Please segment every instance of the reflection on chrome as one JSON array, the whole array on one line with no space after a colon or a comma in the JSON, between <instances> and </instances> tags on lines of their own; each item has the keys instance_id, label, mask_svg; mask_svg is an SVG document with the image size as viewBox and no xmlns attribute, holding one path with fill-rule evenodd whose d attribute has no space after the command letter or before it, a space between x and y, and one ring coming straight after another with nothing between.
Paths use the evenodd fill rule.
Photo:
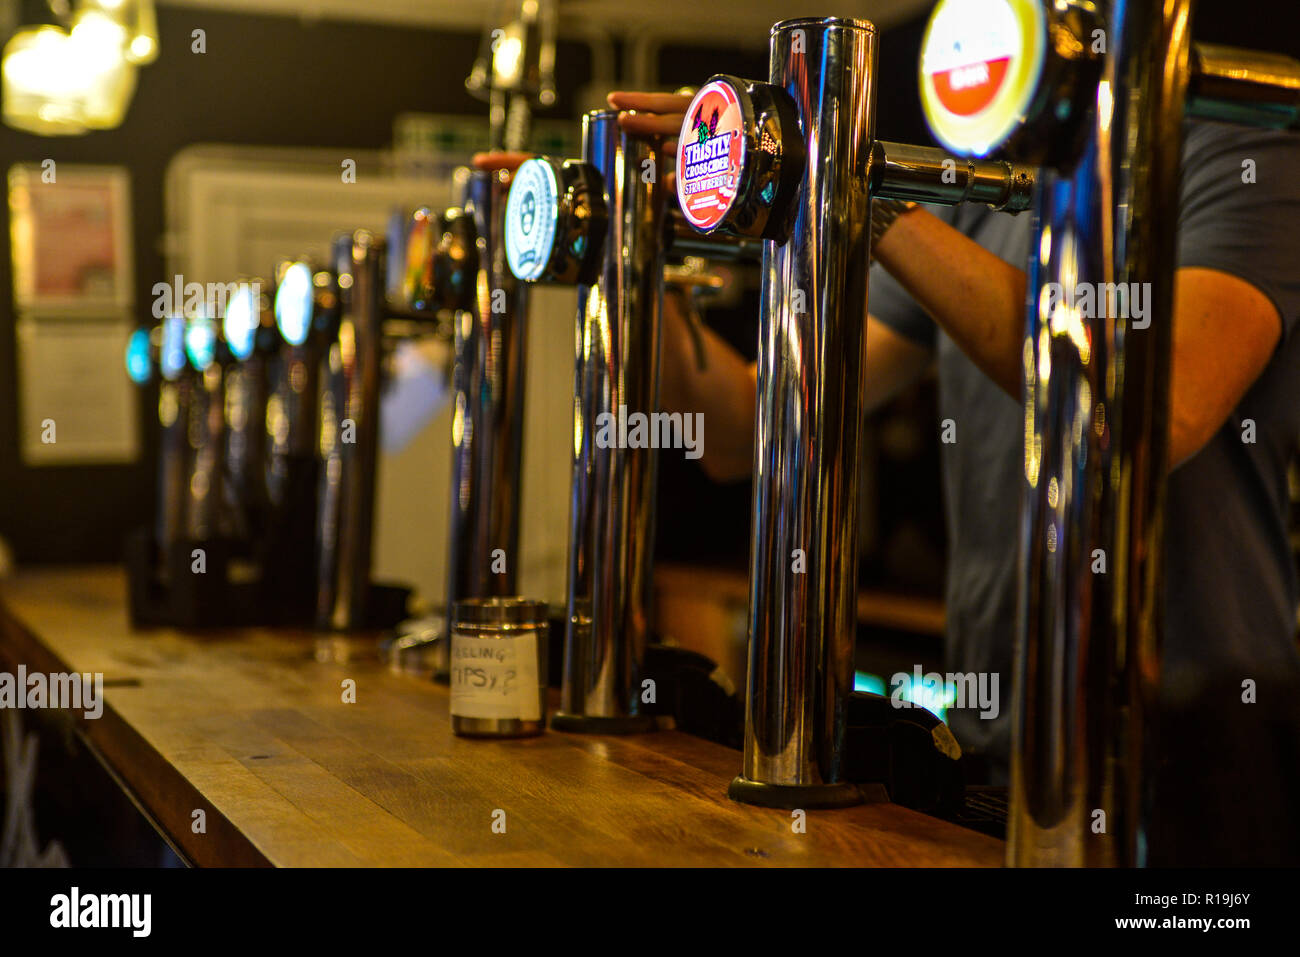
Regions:
<instances>
[{"instance_id":1,"label":"reflection on chrome","mask_svg":"<svg viewBox=\"0 0 1300 957\"><path fill-rule=\"evenodd\" d=\"M454 408L447 597L448 616L455 600L511 596L517 592L518 539L526 337L527 290L509 271L503 238L503 222L508 186L499 172L473 171L467 179L463 218L448 220L433 256L433 299L462 311L455 325L453 386ZM446 672L446 647L438 646L438 673Z\"/></svg>"},{"instance_id":2,"label":"reflection on chrome","mask_svg":"<svg viewBox=\"0 0 1300 957\"><path fill-rule=\"evenodd\" d=\"M1107 13L1111 50L1102 78L1112 110L1095 116L1073 171L1044 170L1036 210L1040 228L1031 262L1026 354L1026 469L1021 580L1021 619L1017 666L1008 862L1020 866L1140 865L1145 862L1148 783L1143 778L1152 731L1162 629L1161 576L1174 254L1187 54L1186 0L1158 6L1117 5ZM1049 288L1075 290L1080 284L1150 282L1149 324L1141 327L1108 309L1082 310L1047 295ZM1098 554L1106 563L1107 574L1094 574Z\"/></svg>"},{"instance_id":3,"label":"reflection on chrome","mask_svg":"<svg viewBox=\"0 0 1300 957\"><path fill-rule=\"evenodd\" d=\"M561 711L552 719L555 727L571 731L626 732L649 730L654 724L641 707L641 670L649 628L656 450L604 447L594 440L599 416L625 408L657 409L660 324L667 194L657 175L646 183L642 170L665 168L660 144L621 134L614 111L597 111L585 115L583 159L601 174L609 219L599 276L593 285L580 285L576 342L573 482L571 496L567 610Z\"/></svg>"},{"instance_id":4,"label":"reflection on chrome","mask_svg":"<svg viewBox=\"0 0 1300 957\"><path fill-rule=\"evenodd\" d=\"M866 341L861 316L867 299L870 199L876 56L876 29L866 21L805 19L780 22L772 31L770 80L792 95L802 119L801 130L784 134L805 136L808 159L799 187L792 233L785 244L768 243L763 256L763 297L759 336L757 418L750 580L750 645L743 766L729 793L738 800L785 807L831 807L860 802L858 790L843 779L842 750L846 705L852 688L857 574L856 548L858 448Z\"/></svg>"},{"instance_id":5,"label":"reflection on chrome","mask_svg":"<svg viewBox=\"0 0 1300 957\"><path fill-rule=\"evenodd\" d=\"M369 594L376 468L378 449L379 411L386 243L364 229L335 239L334 271L341 303L338 332L323 370L320 431L321 472L317 496L316 585L315 625L318 629L349 630L365 625Z\"/></svg>"}]
</instances>

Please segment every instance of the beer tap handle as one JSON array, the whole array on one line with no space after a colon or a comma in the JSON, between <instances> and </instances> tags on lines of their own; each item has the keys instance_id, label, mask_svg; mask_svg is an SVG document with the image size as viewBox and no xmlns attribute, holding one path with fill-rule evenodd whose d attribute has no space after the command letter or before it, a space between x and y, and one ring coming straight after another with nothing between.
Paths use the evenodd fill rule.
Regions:
<instances>
[{"instance_id":1,"label":"beer tap handle","mask_svg":"<svg viewBox=\"0 0 1300 957\"><path fill-rule=\"evenodd\" d=\"M873 197L902 200L942 205L954 205L968 202L983 203L995 209L1016 212L1028 209L1032 202L1035 170L1032 166L999 160L984 160L954 155L940 149L877 140L873 145L870 186Z\"/></svg>"}]
</instances>

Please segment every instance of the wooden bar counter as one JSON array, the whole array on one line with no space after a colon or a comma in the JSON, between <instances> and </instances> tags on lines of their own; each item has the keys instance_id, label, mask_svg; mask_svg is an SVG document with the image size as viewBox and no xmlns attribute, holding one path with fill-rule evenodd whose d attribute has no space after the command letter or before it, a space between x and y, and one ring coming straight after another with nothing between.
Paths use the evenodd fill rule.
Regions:
<instances>
[{"instance_id":1,"label":"wooden bar counter","mask_svg":"<svg viewBox=\"0 0 1300 957\"><path fill-rule=\"evenodd\" d=\"M100 719L69 713L76 731L173 847L194 865L359 866L998 866L1004 845L989 837L885 802L808 814L805 833L793 832L791 813L732 803L724 794L740 763L739 753L675 731L631 737L597 737L548 732L537 738L495 741L457 738L450 731L447 688L389 669L372 655L341 662L308 633L255 629L188 633L165 629L135 631L127 622L123 572L102 567L26 571L0 585L0 670L103 672L105 703ZM347 679L355 681L355 703L344 703ZM207 821L204 834L192 827L199 809Z\"/></svg>"}]
</instances>

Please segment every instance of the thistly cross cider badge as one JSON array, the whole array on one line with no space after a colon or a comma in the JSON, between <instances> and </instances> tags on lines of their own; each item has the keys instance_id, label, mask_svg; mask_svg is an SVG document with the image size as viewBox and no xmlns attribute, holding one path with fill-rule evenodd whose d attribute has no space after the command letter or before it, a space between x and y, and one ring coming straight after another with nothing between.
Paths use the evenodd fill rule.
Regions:
<instances>
[{"instance_id":1,"label":"thistly cross cider badge","mask_svg":"<svg viewBox=\"0 0 1300 957\"><path fill-rule=\"evenodd\" d=\"M727 83L713 80L699 91L685 119L679 141L678 164L678 195L683 214L698 229L711 230L720 223L734 201L739 183L743 158L743 117L736 91Z\"/></svg>"}]
</instances>

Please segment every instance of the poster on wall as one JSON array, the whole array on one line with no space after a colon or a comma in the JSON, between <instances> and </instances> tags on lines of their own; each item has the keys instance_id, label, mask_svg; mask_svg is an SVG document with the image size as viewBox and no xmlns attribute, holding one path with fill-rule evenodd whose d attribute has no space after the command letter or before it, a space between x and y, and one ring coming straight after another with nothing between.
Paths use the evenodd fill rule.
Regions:
<instances>
[{"instance_id":1,"label":"poster on wall","mask_svg":"<svg viewBox=\"0 0 1300 957\"><path fill-rule=\"evenodd\" d=\"M8 175L15 304L18 312L98 313L102 315L131 307L133 272L131 261L129 179L123 167L56 164L49 159L42 164L19 164L10 168Z\"/></svg>"},{"instance_id":2,"label":"poster on wall","mask_svg":"<svg viewBox=\"0 0 1300 957\"><path fill-rule=\"evenodd\" d=\"M123 167L61 164L43 163L11 166L8 175L14 293L20 456L26 466L131 463L138 455L136 400L122 362L126 341L134 326L130 196L128 174Z\"/></svg>"}]
</instances>

